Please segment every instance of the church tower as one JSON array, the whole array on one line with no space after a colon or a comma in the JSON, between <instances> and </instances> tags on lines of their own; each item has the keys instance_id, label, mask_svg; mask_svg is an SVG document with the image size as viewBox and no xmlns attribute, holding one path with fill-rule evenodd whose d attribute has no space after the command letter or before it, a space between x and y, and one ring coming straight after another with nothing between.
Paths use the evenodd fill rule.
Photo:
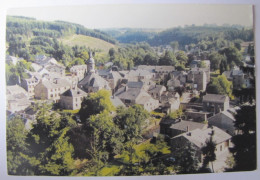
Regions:
<instances>
[{"instance_id":1,"label":"church tower","mask_svg":"<svg viewBox=\"0 0 260 180\"><path fill-rule=\"evenodd\" d=\"M89 55L89 59L87 61L87 73L95 73L95 62L93 56L92 58L92 53L90 50Z\"/></svg>"}]
</instances>

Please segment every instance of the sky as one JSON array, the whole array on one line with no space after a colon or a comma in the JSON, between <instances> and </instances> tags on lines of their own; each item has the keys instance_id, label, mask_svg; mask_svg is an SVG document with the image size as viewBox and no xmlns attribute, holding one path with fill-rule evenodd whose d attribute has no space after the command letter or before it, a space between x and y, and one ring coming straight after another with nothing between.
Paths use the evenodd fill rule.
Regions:
<instances>
[{"instance_id":1,"label":"sky","mask_svg":"<svg viewBox=\"0 0 260 180\"><path fill-rule=\"evenodd\" d=\"M202 5L196 4L88 4L90 5L76 6L63 6L41 7L20 8L12 9L8 9L7 15L18 15L30 17L33 17L39 20L46 20L50 21L59 20L67 21L83 25L88 28L120 28L124 27L135 28L162 28L162 29L193 24L197 25L210 24L214 24L221 25L226 23L229 24L238 24L252 27L253 23L252 5L236 5L206 4Z\"/></svg>"}]
</instances>

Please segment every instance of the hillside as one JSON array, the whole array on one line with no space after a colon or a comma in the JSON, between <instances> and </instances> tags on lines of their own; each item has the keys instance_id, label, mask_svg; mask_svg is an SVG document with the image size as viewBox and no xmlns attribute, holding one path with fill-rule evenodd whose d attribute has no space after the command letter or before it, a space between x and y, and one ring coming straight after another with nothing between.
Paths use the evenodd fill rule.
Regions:
<instances>
[{"instance_id":1,"label":"hillside","mask_svg":"<svg viewBox=\"0 0 260 180\"><path fill-rule=\"evenodd\" d=\"M101 50L107 53L111 47L112 48L117 49L117 46L113 44L112 44L100 39L88 36L83 35L79 35L75 34L74 35L66 36L59 39L62 43L71 47L76 46L74 45L82 46L86 46L87 48Z\"/></svg>"},{"instance_id":2,"label":"hillside","mask_svg":"<svg viewBox=\"0 0 260 180\"><path fill-rule=\"evenodd\" d=\"M210 40L215 41L216 39L220 39L231 40L240 39L244 41L252 41L254 37L253 34L253 30L243 27L236 25L230 25L220 26L214 25L194 26L190 26L180 27L162 30L157 29L131 29L127 28L109 29L102 30L116 39L121 43L129 43L144 42L148 42L152 46L169 45L173 41L178 41L179 45L183 47L192 43L196 44L203 40L206 41Z\"/></svg>"},{"instance_id":3,"label":"hillside","mask_svg":"<svg viewBox=\"0 0 260 180\"><path fill-rule=\"evenodd\" d=\"M12 37L17 35L22 36L29 38L33 36L46 36L50 38L58 38L69 35L74 34L79 34L98 38L108 42L111 43L115 44L116 40L107 34L99 30L86 28L83 26L78 24L62 21L42 21L31 18L16 16L7 16L6 31L6 37L7 41L11 41Z\"/></svg>"}]
</instances>

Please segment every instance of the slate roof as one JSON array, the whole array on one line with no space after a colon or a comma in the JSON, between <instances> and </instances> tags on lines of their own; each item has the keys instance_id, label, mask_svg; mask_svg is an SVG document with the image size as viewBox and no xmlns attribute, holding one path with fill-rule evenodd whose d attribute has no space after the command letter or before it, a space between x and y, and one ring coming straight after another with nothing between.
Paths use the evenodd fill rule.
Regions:
<instances>
[{"instance_id":1,"label":"slate roof","mask_svg":"<svg viewBox=\"0 0 260 180\"><path fill-rule=\"evenodd\" d=\"M147 70L139 69L135 70L130 70L130 73L129 71L128 76L133 77L134 76L138 76L136 77L141 76L147 76L151 74L152 73Z\"/></svg>"},{"instance_id":2,"label":"slate roof","mask_svg":"<svg viewBox=\"0 0 260 180\"><path fill-rule=\"evenodd\" d=\"M235 121L235 118L234 117L230 112L226 111L222 111L216 114L217 115L211 116L209 119L208 117L208 121L215 120L221 121L226 117L228 117L230 120Z\"/></svg>"},{"instance_id":3,"label":"slate roof","mask_svg":"<svg viewBox=\"0 0 260 180\"><path fill-rule=\"evenodd\" d=\"M140 88L141 89L144 85L144 83L142 82L129 81L127 84L128 88Z\"/></svg>"},{"instance_id":4,"label":"slate roof","mask_svg":"<svg viewBox=\"0 0 260 180\"><path fill-rule=\"evenodd\" d=\"M18 85L13 85L11 86L6 86L6 94L14 95L17 94L21 94L21 93L26 95L27 93L25 89Z\"/></svg>"},{"instance_id":5,"label":"slate roof","mask_svg":"<svg viewBox=\"0 0 260 180\"><path fill-rule=\"evenodd\" d=\"M164 87L166 90L165 86L161 85L153 85L151 86L150 86L148 91L151 93L159 93Z\"/></svg>"},{"instance_id":6,"label":"slate roof","mask_svg":"<svg viewBox=\"0 0 260 180\"><path fill-rule=\"evenodd\" d=\"M188 126L189 130L190 131L197 129L202 129L206 126L205 124L191 121L186 121L183 120L179 121L171 125L170 128L173 129L184 131L188 130L187 129Z\"/></svg>"},{"instance_id":7,"label":"slate roof","mask_svg":"<svg viewBox=\"0 0 260 180\"><path fill-rule=\"evenodd\" d=\"M127 89L125 92L125 87L120 88L118 91L117 91L115 95L121 99L123 99L136 100L139 95L140 95L141 91L141 89L137 88L133 88Z\"/></svg>"},{"instance_id":8,"label":"slate roof","mask_svg":"<svg viewBox=\"0 0 260 180\"><path fill-rule=\"evenodd\" d=\"M73 88L69 89L62 94L62 96L76 97L81 96L79 97L83 96L86 96L88 94L86 93L82 90L78 88L72 89Z\"/></svg>"},{"instance_id":9,"label":"slate roof","mask_svg":"<svg viewBox=\"0 0 260 180\"><path fill-rule=\"evenodd\" d=\"M81 86L97 87L105 87L109 89L109 85L107 81L103 78L97 74L95 73L90 73L81 80L78 85Z\"/></svg>"},{"instance_id":10,"label":"slate roof","mask_svg":"<svg viewBox=\"0 0 260 180\"><path fill-rule=\"evenodd\" d=\"M116 96L111 96L110 99L112 103L115 107L121 106L125 107L125 104Z\"/></svg>"},{"instance_id":11,"label":"slate roof","mask_svg":"<svg viewBox=\"0 0 260 180\"><path fill-rule=\"evenodd\" d=\"M87 65L75 65L70 68L70 72L79 70L83 70L87 69Z\"/></svg>"},{"instance_id":12,"label":"slate roof","mask_svg":"<svg viewBox=\"0 0 260 180\"><path fill-rule=\"evenodd\" d=\"M166 71L174 71L175 69L175 67L173 66L156 66L144 65L140 65L139 64L138 69L148 70L147 71L151 72Z\"/></svg>"},{"instance_id":13,"label":"slate roof","mask_svg":"<svg viewBox=\"0 0 260 180\"><path fill-rule=\"evenodd\" d=\"M203 96L203 100L201 101L206 102L218 102L223 103L229 99L228 96L224 95L214 94L205 94L207 95Z\"/></svg>"},{"instance_id":14,"label":"slate roof","mask_svg":"<svg viewBox=\"0 0 260 180\"><path fill-rule=\"evenodd\" d=\"M68 80L64 79L55 79L54 81L44 80L43 79L41 83L48 89L54 88L58 88L68 86L70 86L70 82Z\"/></svg>"},{"instance_id":15,"label":"slate roof","mask_svg":"<svg viewBox=\"0 0 260 180\"><path fill-rule=\"evenodd\" d=\"M189 141L196 145L197 147L202 148L205 144L206 140L210 138L212 131L214 131L213 140L216 144L218 144L230 139L231 139L231 135L230 135L224 131L214 126L211 127L213 128L201 129L196 129L189 132L186 132L172 138L172 139L176 138L181 137L181 136L185 138Z\"/></svg>"}]
</instances>

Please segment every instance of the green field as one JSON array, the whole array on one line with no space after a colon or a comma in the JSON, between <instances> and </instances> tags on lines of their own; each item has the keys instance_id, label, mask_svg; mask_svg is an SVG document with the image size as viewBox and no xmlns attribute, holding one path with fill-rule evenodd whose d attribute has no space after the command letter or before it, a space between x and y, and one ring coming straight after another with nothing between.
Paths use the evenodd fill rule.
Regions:
<instances>
[{"instance_id":1,"label":"green field","mask_svg":"<svg viewBox=\"0 0 260 180\"><path fill-rule=\"evenodd\" d=\"M117 46L113 44L107 42L100 39L88 36L82 35L75 35L75 34L71 36L67 36L60 39L61 42L66 45L73 46L77 45L79 46L83 46L90 47L92 49L99 49L105 52L108 52L110 48L114 48L117 49Z\"/></svg>"}]
</instances>

